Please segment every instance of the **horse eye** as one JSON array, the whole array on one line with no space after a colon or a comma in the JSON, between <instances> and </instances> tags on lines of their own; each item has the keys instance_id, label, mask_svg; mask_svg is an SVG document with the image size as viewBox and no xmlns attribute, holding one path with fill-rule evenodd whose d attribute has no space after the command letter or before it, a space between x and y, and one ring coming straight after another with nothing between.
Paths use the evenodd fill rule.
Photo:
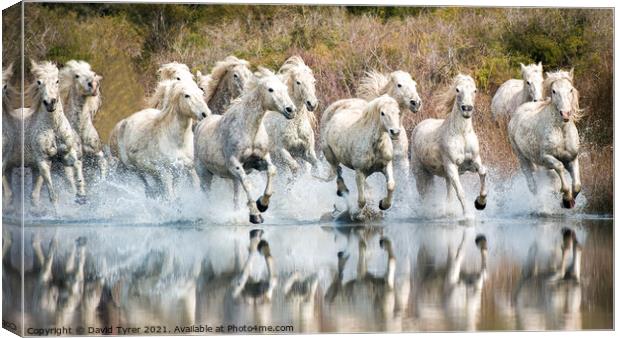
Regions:
<instances>
[{"instance_id":1,"label":"horse eye","mask_svg":"<svg viewBox=\"0 0 620 338\"><path fill-rule=\"evenodd\" d=\"M526 82L529 87L531 84L531 83L532 82L528 81Z\"/></svg>"},{"instance_id":2,"label":"horse eye","mask_svg":"<svg viewBox=\"0 0 620 338\"><path fill-rule=\"evenodd\" d=\"M56 83L57 85L59 82L59 80L57 80Z\"/></svg>"},{"instance_id":3,"label":"horse eye","mask_svg":"<svg viewBox=\"0 0 620 338\"><path fill-rule=\"evenodd\" d=\"M456 92L459 93L461 91L457 88L456 87Z\"/></svg>"},{"instance_id":4,"label":"horse eye","mask_svg":"<svg viewBox=\"0 0 620 338\"><path fill-rule=\"evenodd\" d=\"M551 93L556 94L556 91L554 90L551 91L553 92Z\"/></svg>"},{"instance_id":5,"label":"horse eye","mask_svg":"<svg viewBox=\"0 0 620 338\"><path fill-rule=\"evenodd\" d=\"M37 84L40 85L43 83L39 80L37 80Z\"/></svg>"},{"instance_id":6,"label":"horse eye","mask_svg":"<svg viewBox=\"0 0 620 338\"><path fill-rule=\"evenodd\" d=\"M185 93L185 98L190 98L190 95L186 94Z\"/></svg>"},{"instance_id":7,"label":"horse eye","mask_svg":"<svg viewBox=\"0 0 620 338\"><path fill-rule=\"evenodd\" d=\"M269 88L268 91L270 92L274 92L273 88Z\"/></svg>"},{"instance_id":8,"label":"horse eye","mask_svg":"<svg viewBox=\"0 0 620 338\"><path fill-rule=\"evenodd\" d=\"M298 85L301 85L301 82L300 81L296 81L297 86Z\"/></svg>"},{"instance_id":9,"label":"horse eye","mask_svg":"<svg viewBox=\"0 0 620 338\"><path fill-rule=\"evenodd\" d=\"M179 81L181 80L180 77L175 78Z\"/></svg>"},{"instance_id":10,"label":"horse eye","mask_svg":"<svg viewBox=\"0 0 620 338\"><path fill-rule=\"evenodd\" d=\"M233 74L234 78L238 78L239 77L238 74L234 73L236 74Z\"/></svg>"},{"instance_id":11,"label":"horse eye","mask_svg":"<svg viewBox=\"0 0 620 338\"><path fill-rule=\"evenodd\" d=\"M573 93L573 88L571 88L570 91L570 93Z\"/></svg>"},{"instance_id":12,"label":"horse eye","mask_svg":"<svg viewBox=\"0 0 620 338\"><path fill-rule=\"evenodd\" d=\"M474 93L477 93L478 92L476 88L474 91Z\"/></svg>"},{"instance_id":13,"label":"horse eye","mask_svg":"<svg viewBox=\"0 0 620 338\"><path fill-rule=\"evenodd\" d=\"M200 90L204 91L203 87L199 87Z\"/></svg>"},{"instance_id":14,"label":"horse eye","mask_svg":"<svg viewBox=\"0 0 620 338\"><path fill-rule=\"evenodd\" d=\"M397 87L400 88L403 86L400 84L398 84Z\"/></svg>"},{"instance_id":15,"label":"horse eye","mask_svg":"<svg viewBox=\"0 0 620 338\"><path fill-rule=\"evenodd\" d=\"M381 116L385 116L385 114L382 110L381 112Z\"/></svg>"},{"instance_id":16,"label":"horse eye","mask_svg":"<svg viewBox=\"0 0 620 338\"><path fill-rule=\"evenodd\" d=\"M76 79L79 78L79 75L76 74L75 77Z\"/></svg>"}]
</instances>

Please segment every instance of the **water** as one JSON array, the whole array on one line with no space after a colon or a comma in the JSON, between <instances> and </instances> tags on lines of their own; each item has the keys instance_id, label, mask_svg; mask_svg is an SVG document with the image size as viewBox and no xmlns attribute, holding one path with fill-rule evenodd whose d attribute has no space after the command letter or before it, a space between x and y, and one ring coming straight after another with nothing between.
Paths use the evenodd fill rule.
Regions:
<instances>
[{"instance_id":1,"label":"water","mask_svg":"<svg viewBox=\"0 0 620 338\"><path fill-rule=\"evenodd\" d=\"M335 182L320 182L306 174L291 181L287 175L278 175L274 195L263 226L248 225L245 205L235 210L229 182L217 180L207 196L183 183L177 185L177 197L170 203L145 198L141 183L132 177L112 178L89 185L89 203L79 206L73 203L72 195L61 188L61 202L55 209L45 202L46 191L42 191L43 207L33 208L26 197L23 237L24 241L25 334L153 334L216 333L219 327L226 333L287 332L335 332L612 329L613 325L613 218L581 213L587 202L581 194L573 211L560 208L560 198L549 189L532 198L520 175L508 180L491 180L488 207L483 211L470 210L464 218L456 201L447 205L442 181L430 197L421 201L408 177L399 177L394 206L375 220L364 223L321 221L334 209L354 208L356 192L353 173L345 170L345 179L352 193L347 200L335 196ZM21 234L18 203L3 210L4 238L12 238L3 262L4 327L21 329L20 267ZM580 252L580 281L550 278L561 268L563 227L574 231ZM249 231L262 228L275 266L269 278L265 256L249 250ZM385 182L379 174L368 178L368 205L374 210L385 192ZM478 186L475 175L464 175L463 182L471 210ZM246 293L234 294L244 266L249 266ZM486 269L482 269L482 252L474 239L484 234L488 246ZM253 174L253 196L258 197L264 185L264 176ZM262 291L250 296L253 287L273 290L270 302ZM573 267L573 250L567 250L566 261L567 272ZM455 257L462 242L460 264ZM339 252L343 270L338 278ZM44 331L51 328L63 328L70 331ZM387 243L392 243L392 254L388 256Z\"/></svg>"},{"instance_id":2,"label":"water","mask_svg":"<svg viewBox=\"0 0 620 338\"><path fill-rule=\"evenodd\" d=\"M199 330L209 327L236 325L292 326L293 332L334 332L403 331L612 329L613 223L611 219L586 217L547 217L515 219L484 219L466 225L451 221L387 220L374 224L358 225L329 223L264 225L263 239L268 242L275 265L276 285L270 302L241 297L235 299L231 294L233 282L248 258L253 268L249 279L267 280L265 259L257 253L248 254L250 226L217 226L193 222L162 225L66 224L27 224L25 229L26 294L36 294L26 298L25 327L33 329L54 327L99 328L138 327L143 334L150 325L162 333L175 333L176 326ZM580 282L564 281L548 282L545 275L554 264L559 269L562 227L572 228L582 249ZM14 311L6 311L19 303L18 289L11 289L18 277L19 242L13 244L4 262L3 277L5 287L4 320L17 322ZM380 279L386 275L388 255L380 246L380 238L392 241L395 262L394 289L358 277L359 252L365 253L368 272ZM32 238L39 238L45 260L49 259L49 242L55 237L58 243L52 262L50 280L44 281L42 270L34 261ZM463 259L459 278L447 288L448 254L454 256L462 240ZM342 274L342 285L351 285L350 291L343 288L331 302L324 297L333 282L337 282L338 252L347 258ZM315 291L300 292L298 298L285 294L285 284L294 271L307 286L316 283ZM473 239L484 233L488 246L487 276L477 290L475 283L481 272L481 253ZM17 240L21 231L18 226L5 224L5 232ZM69 256L81 237L84 250L78 248L73 261ZM539 273L529 278L525 276L535 261ZM360 252L360 241L366 242L366 249ZM67 268L68 262L76 262L73 270Z\"/></svg>"}]
</instances>

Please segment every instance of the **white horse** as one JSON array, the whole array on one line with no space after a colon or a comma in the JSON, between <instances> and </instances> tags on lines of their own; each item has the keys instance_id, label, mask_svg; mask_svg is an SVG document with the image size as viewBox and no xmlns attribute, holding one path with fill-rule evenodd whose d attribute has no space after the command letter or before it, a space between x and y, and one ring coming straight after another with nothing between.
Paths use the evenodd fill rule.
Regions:
<instances>
[{"instance_id":1,"label":"white horse","mask_svg":"<svg viewBox=\"0 0 620 338\"><path fill-rule=\"evenodd\" d=\"M20 108L11 112L10 117L15 125L24 125L24 143L16 142L8 158L3 175L10 179L11 169L21 167L22 153L24 166L32 168L35 181L33 187L32 202L35 206L39 205L41 184L46 183L50 200L55 205L59 199L51 178L51 163L57 156L61 156L64 164L82 167L77 155L76 143L73 137L73 131L63 111L59 93L59 72L57 67L50 62L37 63L31 60L31 70L34 80L28 89L27 93L32 104L31 108ZM84 197L83 191L77 190L77 201L82 201Z\"/></svg>"},{"instance_id":2,"label":"white horse","mask_svg":"<svg viewBox=\"0 0 620 338\"><path fill-rule=\"evenodd\" d=\"M160 82L168 80L175 80L179 81L183 80L194 81L194 77L187 65L176 62L172 62L170 63L162 64L157 73ZM164 102L166 92L165 87L157 86L155 91L151 96L146 99L147 107L161 110L167 102Z\"/></svg>"},{"instance_id":3,"label":"white horse","mask_svg":"<svg viewBox=\"0 0 620 338\"><path fill-rule=\"evenodd\" d=\"M544 83L544 94L551 97L542 102L527 103L519 107L511 119L508 126L510 142L519 161L530 191L535 195L537 188L533 173L539 166L555 171L560 178L563 197L562 204L564 208L572 208L575 204L574 198L578 195L581 190L580 174L578 157L579 147L579 136L575 123L581 116L578 100L578 91L573 86L573 69L569 72L561 71L547 74L547 78ZM565 174L565 168L572 178L572 191Z\"/></svg>"},{"instance_id":4,"label":"white horse","mask_svg":"<svg viewBox=\"0 0 620 338\"><path fill-rule=\"evenodd\" d=\"M392 142L398 140L401 131L400 126L399 106L395 100L387 95L383 95L369 102L363 110L355 109L340 109L333 114L329 120L323 121L325 126L322 130L321 139L321 146L326 159L331 165L330 181L337 175L337 193L339 197L349 193L342 177L341 163L356 172L356 181L358 189L358 206L361 211L366 206L365 181L368 176L376 172L382 172L386 178L387 186L387 196L379 202L379 207L382 211L390 208L395 187L393 168L393 147Z\"/></svg>"},{"instance_id":5,"label":"white horse","mask_svg":"<svg viewBox=\"0 0 620 338\"><path fill-rule=\"evenodd\" d=\"M477 172L480 179L480 195L475 201L476 209L481 210L485 208L487 195L486 182L486 169L482 164L479 151L479 142L472 124L472 118L477 89L474 80L469 76L460 74L457 75L445 96L445 109L451 109L450 115L445 119L427 119L419 123L412 132L411 141L412 146L411 159L412 171L415 177L418 191L423 198L427 193L432 183L434 175L444 177L446 182L448 201L452 196L451 190L455 190L462 207L463 213L466 214L465 197L463 189L460 182L459 175L468 171Z\"/></svg>"},{"instance_id":6,"label":"white horse","mask_svg":"<svg viewBox=\"0 0 620 338\"><path fill-rule=\"evenodd\" d=\"M537 102L543 100L543 71L542 62L537 64L531 64L527 66L520 64L522 80L516 79L511 79L503 83L498 89L492 100L491 106L492 116L495 121L501 116L510 118L515 111L521 104L532 101Z\"/></svg>"},{"instance_id":7,"label":"white horse","mask_svg":"<svg viewBox=\"0 0 620 338\"><path fill-rule=\"evenodd\" d=\"M273 192L272 185L276 170L269 154L268 136L263 121L265 113L269 110L277 111L289 119L294 118L297 109L288 94L286 87L274 73L261 67L258 73L247 85L247 89L238 99L234 100L224 115L213 115L196 125L195 144L196 169L202 181L203 191L208 189L214 175L235 180L236 184L240 182L247 196L247 203L250 213L250 223L262 223L263 219L260 213L267 210L270 198ZM250 184L247 174L254 169L261 171L267 171L267 183L263 195L255 202L252 198L250 192Z\"/></svg>"},{"instance_id":8,"label":"white horse","mask_svg":"<svg viewBox=\"0 0 620 338\"><path fill-rule=\"evenodd\" d=\"M223 114L233 100L242 94L247 83L252 79L253 75L249 68L249 62L231 55L227 57L222 61L218 61L209 75L203 76L200 72L197 73L198 81L203 89L205 94L205 100L214 114Z\"/></svg>"},{"instance_id":9,"label":"white horse","mask_svg":"<svg viewBox=\"0 0 620 338\"><path fill-rule=\"evenodd\" d=\"M102 77L91 70L91 66L85 61L70 60L60 71L60 86L61 93L66 93L63 97L64 111L72 127L75 132L74 136L80 146L78 150L78 157L90 161L94 161L99 169L100 177L105 178L107 171L107 162L104 156L103 147L98 133L93 124L93 119L101 106L100 85Z\"/></svg>"},{"instance_id":10,"label":"white horse","mask_svg":"<svg viewBox=\"0 0 620 338\"><path fill-rule=\"evenodd\" d=\"M193 119L203 119L209 115L210 111L202 97L203 93L193 81L187 80L167 80L159 84L165 91L164 101L165 105L161 111L151 108L140 111L120 121L113 130L110 136L110 149L112 156L118 158L124 166L135 171L143 181L146 187L147 194L153 195L155 186L151 186L148 181L148 177L153 178L165 199L174 196L173 185L175 177L182 173L189 173L194 179L194 183L197 184L197 178L194 171L194 158L192 123Z\"/></svg>"},{"instance_id":11,"label":"white horse","mask_svg":"<svg viewBox=\"0 0 620 338\"><path fill-rule=\"evenodd\" d=\"M11 64L2 70L2 76L2 168L3 176L2 180L3 194L3 200L6 206L12 200L12 191L9 183L9 179L4 175L7 162L10 154L13 148L14 144L20 137L19 133L22 127L14 124L15 120L10 116L13 109L14 102L17 98L17 93L11 84L10 81L13 75L13 64Z\"/></svg>"},{"instance_id":12,"label":"white horse","mask_svg":"<svg viewBox=\"0 0 620 338\"><path fill-rule=\"evenodd\" d=\"M315 124L315 117L313 112L319 104L315 91L315 79L312 71L299 56L293 56L287 59L279 71L279 75L282 81L288 88L288 92L298 110L294 119L290 120L285 119L280 113L271 111L266 114L264 121L270 141L270 152L275 162L281 162L288 167L291 171L296 172L299 168L296 158L304 160L315 166L318 162L315 150L315 142L313 125Z\"/></svg>"},{"instance_id":13,"label":"white horse","mask_svg":"<svg viewBox=\"0 0 620 338\"><path fill-rule=\"evenodd\" d=\"M383 74L376 71L366 72L365 77L360 81L360 85L357 89L357 95L361 98L356 98L340 100L335 102L326 109L322 116L321 125L321 130L323 130L323 121L329 120L336 111L342 109L361 109L365 106L366 102L382 95L387 95L395 99L398 103L400 110L400 129L402 133L394 143L394 161L398 166L408 170L409 164L408 165L409 142L406 132L402 122L404 114L408 110L414 113L418 112L422 106L422 101L417 91L417 83L414 81L409 73L402 71L395 71L389 74Z\"/></svg>"}]
</instances>

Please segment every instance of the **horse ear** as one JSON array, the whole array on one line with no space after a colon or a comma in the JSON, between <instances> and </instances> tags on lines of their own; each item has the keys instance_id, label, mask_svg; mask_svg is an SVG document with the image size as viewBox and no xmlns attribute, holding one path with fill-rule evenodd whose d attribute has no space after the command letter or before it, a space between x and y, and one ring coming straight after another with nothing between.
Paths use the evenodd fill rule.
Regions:
<instances>
[{"instance_id":1,"label":"horse ear","mask_svg":"<svg viewBox=\"0 0 620 338\"><path fill-rule=\"evenodd\" d=\"M37 66L37 64L35 60L31 59L30 58L30 62L31 68L36 68Z\"/></svg>"},{"instance_id":2,"label":"horse ear","mask_svg":"<svg viewBox=\"0 0 620 338\"><path fill-rule=\"evenodd\" d=\"M526 68L526 66L522 63L520 63L520 67L522 72L524 72Z\"/></svg>"},{"instance_id":3,"label":"horse ear","mask_svg":"<svg viewBox=\"0 0 620 338\"><path fill-rule=\"evenodd\" d=\"M196 73L196 77L202 77L202 75L201 71L198 70Z\"/></svg>"},{"instance_id":4,"label":"horse ear","mask_svg":"<svg viewBox=\"0 0 620 338\"><path fill-rule=\"evenodd\" d=\"M103 80L103 76L98 74L95 76L95 79L97 82L101 82L99 81Z\"/></svg>"},{"instance_id":5,"label":"horse ear","mask_svg":"<svg viewBox=\"0 0 620 338\"><path fill-rule=\"evenodd\" d=\"M542 61L539 61L537 65L537 66L540 70L541 72L543 68L542 65Z\"/></svg>"},{"instance_id":6,"label":"horse ear","mask_svg":"<svg viewBox=\"0 0 620 338\"><path fill-rule=\"evenodd\" d=\"M569 76L571 81L573 80L574 76L574 66L569 72Z\"/></svg>"}]
</instances>

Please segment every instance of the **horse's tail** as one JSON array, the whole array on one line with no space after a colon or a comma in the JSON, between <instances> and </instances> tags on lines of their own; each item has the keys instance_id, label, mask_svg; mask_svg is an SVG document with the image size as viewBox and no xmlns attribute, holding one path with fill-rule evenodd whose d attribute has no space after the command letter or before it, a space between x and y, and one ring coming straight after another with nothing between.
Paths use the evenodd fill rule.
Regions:
<instances>
[{"instance_id":1,"label":"horse's tail","mask_svg":"<svg viewBox=\"0 0 620 338\"><path fill-rule=\"evenodd\" d=\"M359 85L356 90L356 93L358 97L365 99L369 101L381 95L382 89L386 86L389 81L388 77L383 74L376 71L377 70L371 70L373 71L366 72L364 77L361 80Z\"/></svg>"}]
</instances>

